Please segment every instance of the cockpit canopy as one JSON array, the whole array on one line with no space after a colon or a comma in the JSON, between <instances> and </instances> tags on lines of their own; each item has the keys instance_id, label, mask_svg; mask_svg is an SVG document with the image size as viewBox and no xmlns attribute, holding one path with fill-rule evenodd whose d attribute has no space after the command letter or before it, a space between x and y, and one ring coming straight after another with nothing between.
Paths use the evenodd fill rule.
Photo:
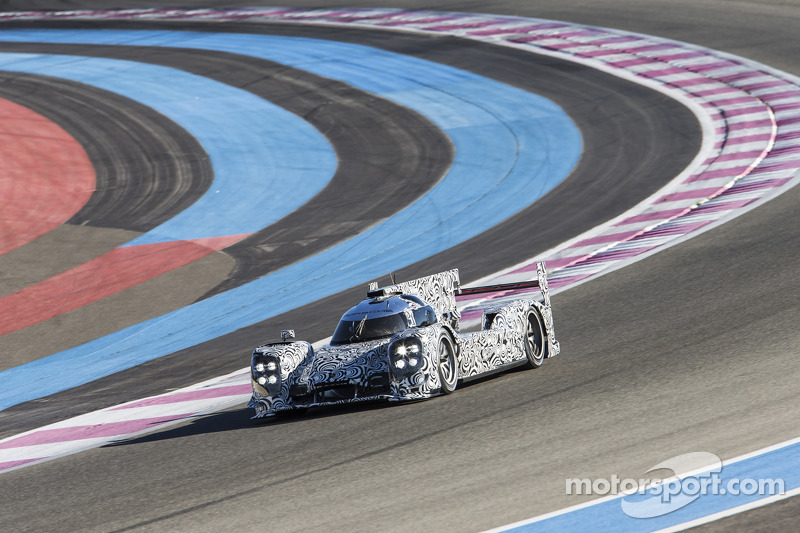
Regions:
<instances>
[{"instance_id":1,"label":"cockpit canopy","mask_svg":"<svg viewBox=\"0 0 800 533\"><path fill-rule=\"evenodd\" d=\"M411 327L421 327L437 323L436 311L432 307L415 295L403 294L396 294L389 296L367 298L346 312L342 317L331 339L332 345L361 342L389 337Z\"/></svg>"}]
</instances>

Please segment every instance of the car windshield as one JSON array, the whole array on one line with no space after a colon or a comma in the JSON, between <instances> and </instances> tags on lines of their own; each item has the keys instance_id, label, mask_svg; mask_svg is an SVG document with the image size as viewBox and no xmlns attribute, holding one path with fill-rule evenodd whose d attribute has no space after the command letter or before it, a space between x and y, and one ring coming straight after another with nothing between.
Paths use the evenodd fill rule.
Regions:
<instances>
[{"instance_id":1,"label":"car windshield","mask_svg":"<svg viewBox=\"0 0 800 533\"><path fill-rule=\"evenodd\" d=\"M386 316L381 316L374 318L367 318L370 316L366 314L362 320L341 320L338 325L331 339L331 344L345 344L365 341L387 337L404 330L408 327L403 313L399 313Z\"/></svg>"}]
</instances>

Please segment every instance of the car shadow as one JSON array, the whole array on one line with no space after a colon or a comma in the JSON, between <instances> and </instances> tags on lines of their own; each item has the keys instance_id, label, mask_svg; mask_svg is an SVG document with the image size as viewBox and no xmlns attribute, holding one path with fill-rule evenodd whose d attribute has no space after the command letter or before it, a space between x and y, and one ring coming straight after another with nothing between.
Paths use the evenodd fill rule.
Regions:
<instances>
[{"instance_id":1,"label":"car shadow","mask_svg":"<svg viewBox=\"0 0 800 533\"><path fill-rule=\"evenodd\" d=\"M403 403L398 404L386 402L363 402L365 403L335 405L311 408L305 413L293 413L282 416L276 416L253 420L253 409L245 407L230 409L220 412L181 419L181 425L160 430L156 429L151 433L138 437L126 438L106 444L102 447L114 447L162 441L214 433L232 431L256 431L267 427L280 426L306 422L310 420L361 412L400 407Z\"/></svg>"}]
</instances>

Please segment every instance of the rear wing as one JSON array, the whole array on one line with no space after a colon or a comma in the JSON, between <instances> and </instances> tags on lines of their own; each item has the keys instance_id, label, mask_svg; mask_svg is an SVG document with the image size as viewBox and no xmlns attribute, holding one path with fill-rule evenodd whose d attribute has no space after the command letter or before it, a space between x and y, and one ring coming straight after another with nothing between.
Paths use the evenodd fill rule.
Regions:
<instances>
[{"instance_id":1,"label":"rear wing","mask_svg":"<svg viewBox=\"0 0 800 533\"><path fill-rule=\"evenodd\" d=\"M460 295L472 295L522 289L540 288L545 305L549 307L550 302L545 262L538 262L537 267L537 280L466 288L460 287L459 270L455 269L417 279L388 286L379 289L376 282L369 285L368 296L374 296L404 293L417 295L425 301L435 307L442 316L451 320L457 325L460 314L457 308L455 296Z\"/></svg>"},{"instance_id":2,"label":"rear wing","mask_svg":"<svg viewBox=\"0 0 800 533\"><path fill-rule=\"evenodd\" d=\"M460 288L459 295L471 295L528 289L539 288L542 294L544 303L548 306L550 305L548 282L545 263L540 261L537 265L537 280L525 281L483 286L477 287Z\"/></svg>"}]
</instances>

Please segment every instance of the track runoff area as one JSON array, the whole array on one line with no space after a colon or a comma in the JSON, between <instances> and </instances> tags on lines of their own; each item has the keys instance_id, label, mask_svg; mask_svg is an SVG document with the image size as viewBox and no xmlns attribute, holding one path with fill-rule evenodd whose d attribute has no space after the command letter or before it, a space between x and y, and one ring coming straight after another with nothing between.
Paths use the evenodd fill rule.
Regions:
<instances>
[{"instance_id":1,"label":"track runoff area","mask_svg":"<svg viewBox=\"0 0 800 533\"><path fill-rule=\"evenodd\" d=\"M719 52L648 36L544 20L445 13L412 13L389 10L339 10L335 11L252 9L235 13L250 20L387 27L397 30L457 35L577 61L662 91L686 104L695 113L704 129L704 144L692 165L655 195L618 218L530 260L479 281L483 283L512 284L528 278L537 261L546 260L551 273L551 287L562 290L625 265L733 218L795 185L800 165L798 79L769 67ZM718 465L702 465L654 487L637 501L624 493L510 526L502 530L567 529L591 520L633 530L674 529L701 523L798 493L800 473L784 465L798 464L798 442L791 441ZM61 456L154 429L243 402L249 393L249 377L245 370L179 391L133 402L58 423L0 441L0 466L7 470ZM95 42L101 34L104 44L114 44L114 33L29 31L3 32L2 41ZM232 11L206 10L187 12L144 10L126 12L122 17L225 19L234 15ZM731 490L701 482L721 470L728 481L747 475L737 495ZM212 34L191 44L200 48L224 46L239 54L242 46ZM476 318L488 298L483 295L461 299L465 319ZM753 481L779 478L783 484L778 494L751 490ZM120 18L119 13L70 13L70 18L87 19ZM520 291L510 290L494 294L489 300L512 298ZM152 35L151 46L171 46L161 35ZM86 166L79 151L73 151L73 164ZM47 18L45 14L6 15L2 17ZM171 230L169 240L193 240ZM248 232L223 231L221 237L236 237ZM366 273L359 272L345 282L352 284ZM229 242L222 241L215 248L224 248ZM121 43L131 36L120 33ZM671 499L653 495L670 494Z\"/></svg>"}]
</instances>

